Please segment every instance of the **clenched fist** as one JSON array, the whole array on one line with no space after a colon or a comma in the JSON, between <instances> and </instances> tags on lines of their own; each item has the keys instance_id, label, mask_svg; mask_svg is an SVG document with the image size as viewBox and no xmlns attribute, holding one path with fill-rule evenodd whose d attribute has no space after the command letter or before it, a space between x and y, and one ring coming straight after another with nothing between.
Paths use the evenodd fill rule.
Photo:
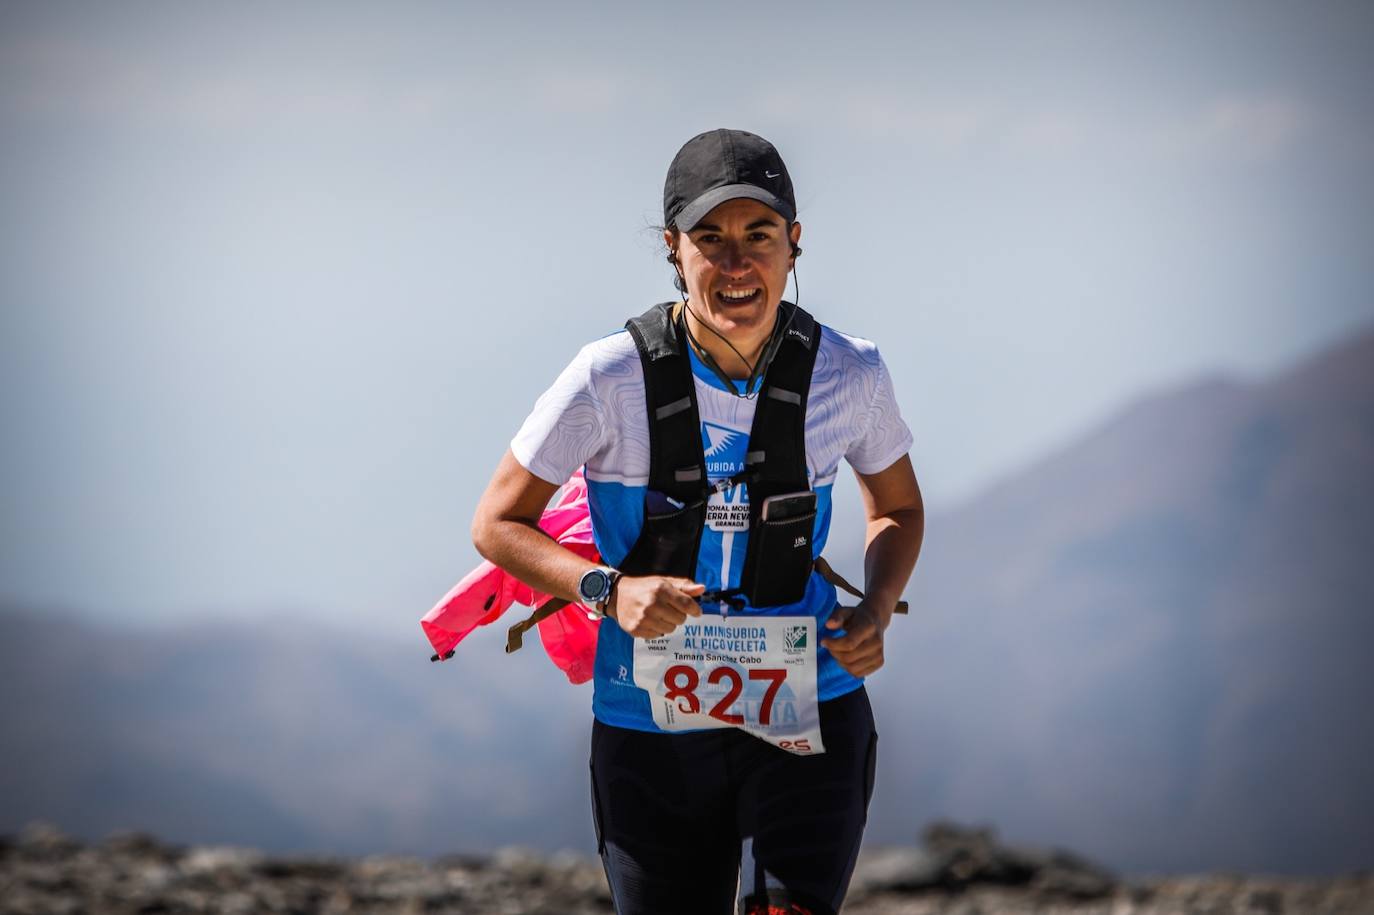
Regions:
<instances>
[{"instance_id":1,"label":"clenched fist","mask_svg":"<svg viewBox=\"0 0 1374 915\"><path fill-rule=\"evenodd\" d=\"M649 639L671 633L690 616L701 617L701 609L695 598L705 592L705 586L684 578L660 576L629 577L623 575L616 584L607 612L625 632L636 638Z\"/></svg>"}]
</instances>

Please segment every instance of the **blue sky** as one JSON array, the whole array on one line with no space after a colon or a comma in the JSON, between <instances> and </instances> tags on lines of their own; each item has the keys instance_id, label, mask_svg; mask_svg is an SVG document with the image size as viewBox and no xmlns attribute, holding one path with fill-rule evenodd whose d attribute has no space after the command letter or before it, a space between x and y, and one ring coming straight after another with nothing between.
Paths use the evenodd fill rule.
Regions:
<instances>
[{"instance_id":1,"label":"blue sky","mask_svg":"<svg viewBox=\"0 0 1374 915\"><path fill-rule=\"evenodd\" d=\"M475 558L465 534L473 504L524 411L580 345L673 291L657 247L663 173L678 145L704 128L741 126L773 139L790 165L804 227L800 301L826 322L880 343L917 442L912 456L933 511L944 511L1145 393L1220 372L1258 378L1374 321L1374 8L1367 3L734 5L408 4L9 4L0 9L0 422L5 432L0 600L149 621L228 612L317 614L367 627L409 625Z\"/></svg>"}]
</instances>

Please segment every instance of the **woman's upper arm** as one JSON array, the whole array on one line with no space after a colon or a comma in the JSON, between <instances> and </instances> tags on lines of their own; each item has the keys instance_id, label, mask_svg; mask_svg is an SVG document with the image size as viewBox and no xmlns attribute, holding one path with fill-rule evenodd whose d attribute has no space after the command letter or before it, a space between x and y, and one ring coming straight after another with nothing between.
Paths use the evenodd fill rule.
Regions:
<instances>
[{"instance_id":1,"label":"woman's upper arm","mask_svg":"<svg viewBox=\"0 0 1374 915\"><path fill-rule=\"evenodd\" d=\"M923 512L923 501L909 456L905 454L886 468L873 474L866 474L855 471L867 518L871 520L901 512Z\"/></svg>"},{"instance_id":2,"label":"woman's upper arm","mask_svg":"<svg viewBox=\"0 0 1374 915\"><path fill-rule=\"evenodd\" d=\"M480 540L482 529L495 522L512 520L526 522L537 522L559 486L539 477L520 464L508 448L479 502L473 522L473 539Z\"/></svg>"},{"instance_id":3,"label":"woman's upper arm","mask_svg":"<svg viewBox=\"0 0 1374 915\"><path fill-rule=\"evenodd\" d=\"M541 395L512 440L479 503L473 524L474 541L479 538L479 528L501 520L537 521L562 482L604 447L609 425L605 420L596 389L594 347L583 348L546 391Z\"/></svg>"}]
</instances>

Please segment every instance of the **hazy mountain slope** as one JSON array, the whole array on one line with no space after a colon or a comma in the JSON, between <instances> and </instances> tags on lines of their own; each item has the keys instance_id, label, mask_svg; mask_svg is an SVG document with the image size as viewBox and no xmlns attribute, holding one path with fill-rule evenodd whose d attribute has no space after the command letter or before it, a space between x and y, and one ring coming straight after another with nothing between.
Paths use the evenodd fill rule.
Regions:
<instances>
[{"instance_id":1,"label":"hazy mountain slope","mask_svg":"<svg viewBox=\"0 0 1374 915\"><path fill-rule=\"evenodd\" d=\"M913 842L921 825L938 817L996 823L1010 839L1075 847L1125 871L1218 869L1333 872L1374 863L1374 780L1366 775L1374 748L1374 681L1369 660L1374 630L1374 335L1368 335L1261 385L1211 380L1147 399L951 514L930 519L926 551L909 594L914 612L890 630L889 666L870 683L881 728L879 783L868 835L873 843ZM295 624L291 616L154 631L123 630L17 612L0 615L0 740L0 832L41 816L92 839L113 828L148 828L174 841L239 842L274 849L437 852L511 844L592 849L585 783L590 690L570 687L534 647L506 658L497 631L474 638L449 665L431 665L414 618L397 620L394 640L370 640ZM835 555L844 570L862 568L857 556Z\"/></svg>"},{"instance_id":2,"label":"hazy mountain slope","mask_svg":"<svg viewBox=\"0 0 1374 915\"><path fill-rule=\"evenodd\" d=\"M1333 870L1374 862L1374 782L1365 773L1374 742L1374 682L1368 659L1374 627L1374 337L1367 335L1269 382L1250 386L1216 380L1151 398L947 517L933 517L913 596L914 619L893 629L894 667L873 683L883 703L906 706L886 728L887 760L901 759L908 774L888 779L899 821L913 809L999 821L1010 833L1035 832L1137 867Z\"/></svg>"},{"instance_id":3,"label":"hazy mountain slope","mask_svg":"<svg viewBox=\"0 0 1374 915\"><path fill-rule=\"evenodd\" d=\"M89 837L114 828L145 827L179 841L237 841L270 849L409 850L431 853L524 841L548 846L585 846L590 840L584 804L589 690L572 688L539 654L537 646L506 659L490 640L469 646L458 663L431 665L417 624L412 641L369 642L337 633L293 630L288 618L271 627L223 624L166 632L101 631L72 621L11 615L0 618L0 686L11 699L0 713L7 762L0 777L0 829L42 816Z\"/></svg>"}]
</instances>

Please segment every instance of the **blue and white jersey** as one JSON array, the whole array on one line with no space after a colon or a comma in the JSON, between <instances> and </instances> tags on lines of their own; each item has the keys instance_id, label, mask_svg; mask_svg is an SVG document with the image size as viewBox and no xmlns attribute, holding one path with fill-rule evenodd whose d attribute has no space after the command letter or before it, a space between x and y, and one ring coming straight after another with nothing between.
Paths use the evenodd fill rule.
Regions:
<instances>
[{"instance_id":1,"label":"blue and white jersey","mask_svg":"<svg viewBox=\"0 0 1374 915\"><path fill-rule=\"evenodd\" d=\"M584 464L594 536L603 561L614 567L623 561L638 537L643 523L650 459L646 397L640 359L629 332L622 331L586 345L539 400L510 445L520 465L546 481L560 485ZM887 369L873 343L823 327L807 402L805 442L809 482L818 495L813 550L819 556L825 547L831 515L831 492L842 457L859 473L872 474L887 468L909 451L913 438L897 407ZM692 354L691 359L708 475L713 482L742 470L757 401L736 396ZM593 709L598 720L616 726L656 732L647 693L634 685L632 638L610 619L601 622L595 668ZM709 590L739 586L746 550L749 518L747 485L742 484L712 498L699 553L696 579ZM744 607L745 614L812 615L820 628L836 606L835 588L813 573L803 599L796 604L764 608ZM821 702L850 692L863 682L844 671L824 647L818 645L818 688Z\"/></svg>"}]
</instances>

